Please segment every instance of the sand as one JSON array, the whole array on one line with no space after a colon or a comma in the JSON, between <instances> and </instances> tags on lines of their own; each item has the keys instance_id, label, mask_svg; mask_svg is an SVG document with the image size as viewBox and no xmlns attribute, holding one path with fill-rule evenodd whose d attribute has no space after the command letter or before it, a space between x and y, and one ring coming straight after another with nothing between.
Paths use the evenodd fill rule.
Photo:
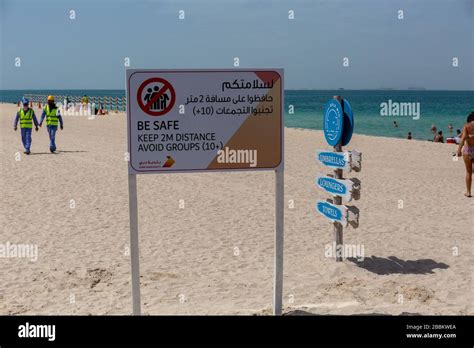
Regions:
<instances>
[{"instance_id":1,"label":"sand","mask_svg":"<svg viewBox=\"0 0 474 348\"><path fill-rule=\"evenodd\" d=\"M332 226L314 211L315 201L329 196L314 185L315 174L329 172L315 161L315 149L328 149L321 131L286 129L284 311L291 314L408 314L473 314L473 266L474 199L464 198L464 163L452 160L453 145L356 135L348 148L363 152L363 171L351 174L363 181L361 199L352 203L361 210L360 228L344 230L344 243L364 246L364 261L346 260L340 264L325 256L326 246L334 241ZM4 104L0 108L1 150L0 243L35 244L38 248L38 261L16 257L0 258L0 314L132 314L131 298L128 214L128 200L125 114L114 114L90 120L85 117L65 116L65 131L57 131L58 155L49 154L46 129L33 134L32 156L23 156L19 130L12 131L12 122L17 106ZM272 301L273 252L274 177L273 172L242 172L162 175L143 175L138 177L142 305L143 314L270 314ZM15 161L15 153L21 154L21 161Z\"/></svg>"}]
</instances>

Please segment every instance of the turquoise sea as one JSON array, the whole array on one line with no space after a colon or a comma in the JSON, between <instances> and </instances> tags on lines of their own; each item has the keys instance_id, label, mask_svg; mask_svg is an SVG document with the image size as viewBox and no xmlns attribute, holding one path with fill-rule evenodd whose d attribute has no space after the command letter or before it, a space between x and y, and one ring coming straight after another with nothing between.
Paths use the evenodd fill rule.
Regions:
<instances>
[{"instance_id":1,"label":"turquoise sea","mask_svg":"<svg viewBox=\"0 0 474 348\"><path fill-rule=\"evenodd\" d=\"M285 126L292 127L322 130L322 114L324 103L334 95L341 95L350 102L355 116L355 133L370 135L405 138L408 132L412 132L413 138L423 140L432 139L431 125L435 124L447 138L463 126L469 113L474 110L474 91L452 91L396 90L286 90L285 95ZM77 95L121 97L125 96L125 90L30 90L26 91L4 90L0 92L0 102L7 102L16 103L23 94L56 94L73 96ZM381 104L389 101L403 103L420 103L420 116L418 120L405 116L381 116ZM448 126L451 122L454 128L453 133L449 133ZM291 104L294 108L294 113L289 115L288 111ZM398 123L398 127L394 127L393 121Z\"/></svg>"}]
</instances>

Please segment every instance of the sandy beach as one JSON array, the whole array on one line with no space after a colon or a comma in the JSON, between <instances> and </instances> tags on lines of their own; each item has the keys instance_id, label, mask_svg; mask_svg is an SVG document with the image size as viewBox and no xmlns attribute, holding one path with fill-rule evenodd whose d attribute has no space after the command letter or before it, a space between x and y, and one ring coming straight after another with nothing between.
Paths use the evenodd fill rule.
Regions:
<instances>
[{"instance_id":1,"label":"sandy beach","mask_svg":"<svg viewBox=\"0 0 474 348\"><path fill-rule=\"evenodd\" d=\"M362 181L361 199L353 203L361 210L360 228L344 230L344 243L364 246L364 261L349 260L339 263L325 256L326 246L334 242L332 225L315 211L315 202L329 196L313 184L317 173L328 173L315 160L316 149L329 149L321 132L286 128L285 133L285 201L284 313L299 314L474 314L473 278L474 264L473 250L474 200L464 197L464 163L452 160L454 145L355 134L348 149L356 149L364 154L361 173L349 173ZM58 154L49 154L47 131L43 128L33 134L32 155L24 156L19 133L11 130L16 104L0 104L1 151L0 243L33 244L38 248L38 261L18 257L0 258L0 314L132 314L131 300L127 168L126 115L114 113L91 120L86 117L64 116L65 129L57 134ZM274 172L241 172L138 176L141 285L143 314L271 314L273 267Z\"/></svg>"}]
</instances>

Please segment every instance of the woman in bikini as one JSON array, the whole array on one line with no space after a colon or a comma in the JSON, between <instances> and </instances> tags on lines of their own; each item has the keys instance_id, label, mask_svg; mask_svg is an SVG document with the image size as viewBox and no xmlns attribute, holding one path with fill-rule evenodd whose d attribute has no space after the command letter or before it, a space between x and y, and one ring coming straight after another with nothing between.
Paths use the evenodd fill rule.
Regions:
<instances>
[{"instance_id":1,"label":"woman in bikini","mask_svg":"<svg viewBox=\"0 0 474 348\"><path fill-rule=\"evenodd\" d=\"M465 194L466 197L471 197L471 193L472 177L474 161L474 112L471 112L467 119L467 124L464 126L459 145L457 153L457 156L463 156L466 168L466 185L467 191Z\"/></svg>"}]
</instances>

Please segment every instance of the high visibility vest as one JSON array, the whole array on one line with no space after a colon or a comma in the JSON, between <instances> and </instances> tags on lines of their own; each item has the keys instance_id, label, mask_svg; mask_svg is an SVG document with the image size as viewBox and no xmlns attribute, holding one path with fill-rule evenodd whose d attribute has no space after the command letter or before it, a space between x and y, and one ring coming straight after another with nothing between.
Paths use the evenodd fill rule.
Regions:
<instances>
[{"instance_id":1,"label":"high visibility vest","mask_svg":"<svg viewBox=\"0 0 474 348\"><path fill-rule=\"evenodd\" d=\"M45 109L46 117L46 122L47 126L58 126L57 108L55 108L51 110L49 109L49 105L46 105Z\"/></svg>"},{"instance_id":2,"label":"high visibility vest","mask_svg":"<svg viewBox=\"0 0 474 348\"><path fill-rule=\"evenodd\" d=\"M33 124L32 120L33 116L33 110L30 108L25 112L23 108L19 110L20 122L20 128L32 128L32 124Z\"/></svg>"}]
</instances>

